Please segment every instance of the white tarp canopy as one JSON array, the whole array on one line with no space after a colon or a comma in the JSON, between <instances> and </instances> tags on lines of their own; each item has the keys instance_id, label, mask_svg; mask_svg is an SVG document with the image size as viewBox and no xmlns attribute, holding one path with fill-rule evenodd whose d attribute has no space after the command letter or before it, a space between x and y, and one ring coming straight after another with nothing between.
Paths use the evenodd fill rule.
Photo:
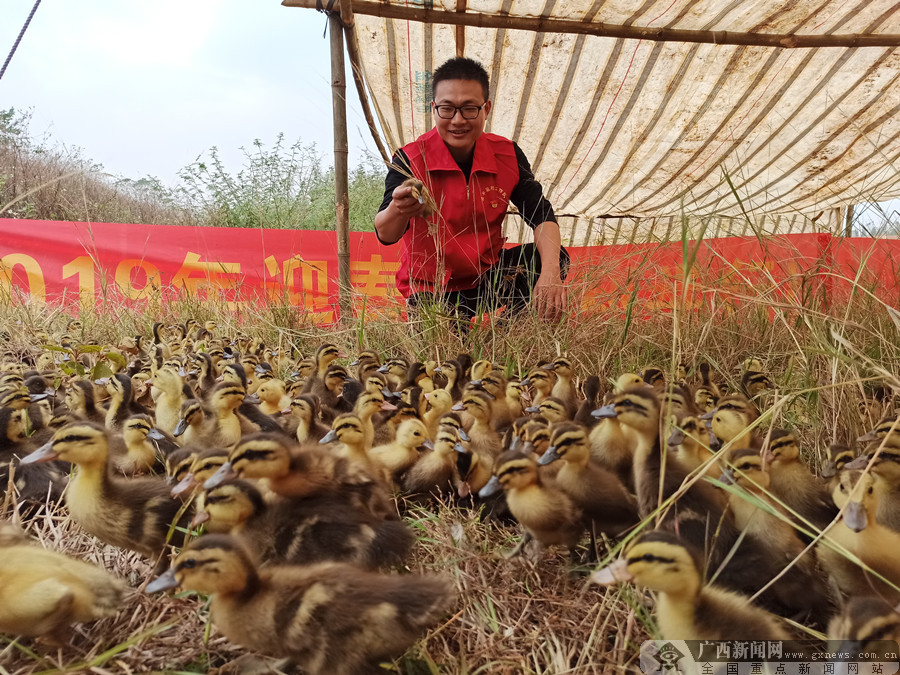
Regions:
<instances>
[{"instance_id":1,"label":"white tarp canopy","mask_svg":"<svg viewBox=\"0 0 900 675\"><path fill-rule=\"evenodd\" d=\"M486 129L518 141L559 214L590 218L606 215L646 217L676 215L808 214L863 201L878 201L900 196L900 47L844 47L790 48L653 41L569 33L451 25L366 15L361 8L353 15L363 75L390 151L431 128L430 75L439 64L460 52L483 63L490 74L494 106ZM377 6L466 13L487 16L545 18L621 26L760 34L863 35L900 33L900 6L896 0L799 0L789 3L766 0L663 0L656 2L537 0L409 0L390 0Z\"/></svg>"}]
</instances>

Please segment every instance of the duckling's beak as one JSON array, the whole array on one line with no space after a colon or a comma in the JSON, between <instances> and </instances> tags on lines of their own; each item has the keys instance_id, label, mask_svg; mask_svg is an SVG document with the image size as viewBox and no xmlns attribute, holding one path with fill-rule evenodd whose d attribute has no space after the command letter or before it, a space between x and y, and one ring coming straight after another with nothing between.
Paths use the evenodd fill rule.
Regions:
<instances>
[{"instance_id":1,"label":"duckling's beak","mask_svg":"<svg viewBox=\"0 0 900 675\"><path fill-rule=\"evenodd\" d=\"M627 571L627 558L621 558L606 567L596 571L590 576L590 581L602 585L613 585L619 583L631 581L634 577Z\"/></svg>"},{"instance_id":2,"label":"duckling's beak","mask_svg":"<svg viewBox=\"0 0 900 675\"><path fill-rule=\"evenodd\" d=\"M524 409L524 411L528 413L536 413L540 412L540 410L539 406L530 406Z\"/></svg>"},{"instance_id":3,"label":"duckling's beak","mask_svg":"<svg viewBox=\"0 0 900 675\"><path fill-rule=\"evenodd\" d=\"M94 380L94 384L101 385L99 386L104 386L108 384L110 382L110 378L106 377L102 378L101 378Z\"/></svg>"},{"instance_id":4,"label":"duckling's beak","mask_svg":"<svg viewBox=\"0 0 900 675\"><path fill-rule=\"evenodd\" d=\"M219 485L229 479L237 477L237 474L233 471L231 462L226 462L209 478L205 482L203 485L204 489L208 490L218 486Z\"/></svg>"},{"instance_id":5,"label":"duckling's beak","mask_svg":"<svg viewBox=\"0 0 900 675\"><path fill-rule=\"evenodd\" d=\"M866 469L871 459L869 455L864 454L856 458L850 462L844 465L844 469L855 470L862 470ZM823 470L823 477L825 474ZM834 472L833 470L832 476Z\"/></svg>"},{"instance_id":6,"label":"duckling's beak","mask_svg":"<svg viewBox=\"0 0 900 675\"><path fill-rule=\"evenodd\" d=\"M195 529L202 525L210 520L210 516L208 512L204 510L198 510L195 514L190 524L190 529Z\"/></svg>"},{"instance_id":7,"label":"duckling's beak","mask_svg":"<svg viewBox=\"0 0 900 675\"><path fill-rule=\"evenodd\" d=\"M464 441L469 442L471 439L467 432L463 428L459 428L458 431L458 436L460 440Z\"/></svg>"},{"instance_id":8,"label":"duckling's beak","mask_svg":"<svg viewBox=\"0 0 900 675\"><path fill-rule=\"evenodd\" d=\"M319 442L321 444L327 444L337 440L338 437L336 431L333 429L327 432L325 436L322 437Z\"/></svg>"},{"instance_id":9,"label":"duckling's beak","mask_svg":"<svg viewBox=\"0 0 900 675\"><path fill-rule=\"evenodd\" d=\"M551 364L546 364L541 368L544 370L551 371L555 369L553 365Z\"/></svg>"},{"instance_id":10,"label":"duckling's beak","mask_svg":"<svg viewBox=\"0 0 900 675\"><path fill-rule=\"evenodd\" d=\"M359 365L359 359L355 359L354 361L349 364L349 367L354 367L358 365Z\"/></svg>"},{"instance_id":11,"label":"duckling's beak","mask_svg":"<svg viewBox=\"0 0 900 675\"><path fill-rule=\"evenodd\" d=\"M735 476L731 469L724 469L719 479L719 481L727 485L731 485L736 484Z\"/></svg>"},{"instance_id":12,"label":"duckling's beak","mask_svg":"<svg viewBox=\"0 0 900 675\"><path fill-rule=\"evenodd\" d=\"M256 404L260 403L260 399L256 393L253 394L245 396L244 401L249 403Z\"/></svg>"},{"instance_id":13,"label":"duckling's beak","mask_svg":"<svg viewBox=\"0 0 900 675\"><path fill-rule=\"evenodd\" d=\"M46 392L35 394L30 394L30 401L35 402L43 400L49 397L49 394L45 391Z\"/></svg>"},{"instance_id":14,"label":"duckling's beak","mask_svg":"<svg viewBox=\"0 0 900 675\"><path fill-rule=\"evenodd\" d=\"M148 433L147 437L153 440L164 440L165 436L163 432L156 428L151 428ZM176 427L177 432L178 427Z\"/></svg>"},{"instance_id":15,"label":"duckling's beak","mask_svg":"<svg viewBox=\"0 0 900 675\"><path fill-rule=\"evenodd\" d=\"M547 450L538 460L538 465L546 465L551 463L556 460L560 459L555 446L550 446Z\"/></svg>"},{"instance_id":16,"label":"duckling's beak","mask_svg":"<svg viewBox=\"0 0 900 675\"><path fill-rule=\"evenodd\" d=\"M386 363L377 369L376 372L380 373L385 374L389 372L389 367Z\"/></svg>"},{"instance_id":17,"label":"duckling's beak","mask_svg":"<svg viewBox=\"0 0 900 675\"><path fill-rule=\"evenodd\" d=\"M518 450L522 442L521 438L517 435L513 435L510 442L509 450L514 450L512 451Z\"/></svg>"},{"instance_id":18,"label":"duckling's beak","mask_svg":"<svg viewBox=\"0 0 900 675\"><path fill-rule=\"evenodd\" d=\"M463 447L461 443L456 443L453 447L454 450L458 453L463 454L467 454L467 452L464 446Z\"/></svg>"},{"instance_id":19,"label":"duckling's beak","mask_svg":"<svg viewBox=\"0 0 900 675\"><path fill-rule=\"evenodd\" d=\"M145 589L147 593L154 593L174 588L178 586L178 582L175 577L175 570L173 566L166 572L150 583Z\"/></svg>"},{"instance_id":20,"label":"duckling's beak","mask_svg":"<svg viewBox=\"0 0 900 675\"><path fill-rule=\"evenodd\" d=\"M184 434L188 427L188 423L186 418L180 418L173 432L173 436L177 437Z\"/></svg>"},{"instance_id":21,"label":"duckling's beak","mask_svg":"<svg viewBox=\"0 0 900 675\"><path fill-rule=\"evenodd\" d=\"M711 430L708 430L709 448L714 452L715 452L721 449L722 445L721 441L719 440Z\"/></svg>"},{"instance_id":22,"label":"duckling's beak","mask_svg":"<svg viewBox=\"0 0 900 675\"><path fill-rule=\"evenodd\" d=\"M464 403L460 402L455 404L452 408L453 411L462 411L465 409L463 404Z\"/></svg>"},{"instance_id":23,"label":"duckling's beak","mask_svg":"<svg viewBox=\"0 0 900 675\"><path fill-rule=\"evenodd\" d=\"M58 458L59 454L53 450L53 442L50 441L25 457L20 460L20 464L26 464L47 462Z\"/></svg>"},{"instance_id":24,"label":"duckling's beak","mask_svg":"<svg viewBox=\"0 0 900 675\"><path fill-rule=\"evenodd\" d=\"M873 430L857 438L857 441L862 443L873 442L879 440L877 433Z\"/></svg>"},{"instance_id":25,"label":"duckling's beak","mask_svg":"<svg viewBox=\"0 0 900 675\"><path fill-rule=\"evenodd\" d=\"M674 428L667 440L667 445L670 447L675 447L682 444L685 440L686 436L683 430Z\"/></svg>"},{"instance_id":26,"label":"duckling's beak","mask_svg":"<svg viewBox=\"0 0 900 675\"><path fill-rule=\"evenodd\" d=\"M700 415L699 419L706 421L707 420L712 420L712 419L714 415L717 410L715 407L714 409L708 412L701 415Z\"/></svg>"},{"instance_id":27,"label":"duckling's beak","mask_svg":"<svg viewBox=\"0 0 900 675\"><path fill-rule=\"evenodd\" d=\"M526 441L522 447L522 452L527 455L534 453L535 447L532 441Z\"/></svg>"},{"instance_id":28,"label":"duckling's beak","mask_svg":"<svg viewBox=\"0 0 900 675\"><path fill-rule=\"evenodd\" d=\"M215 378L215 382L219 383L224 381L224 375L219 375L219 376Z\"/></svg>"},{"instance_id":29,"label":"duckling's beak","mask_svg":"<svg viewBox=\"0 0 900 675\"><path fill-rule=\"evenodd\" d=\"M847 526L855 532L860 532L867 527L867 514L861 502L849 501L846 506L844 514L844 521Z\"/></svg>"},{"instance_id":30,"label":"duckling's beak","mask_svg":"<svg viewBox=\"0 0 900 675\"><path fill-rule=\"evenodd\" d=\"M820 475L825 478L831 478L835 476L836 472L836 465L832 462L828 462L822 469Z\"/></svg>"},{"instance_id":31,"label":"duckling's beak","mask_svg":"<svg viewBox=\"0 0 900 675\"><path fill-rule=\"evenodd\" d=\"M384 401L381 406L380 410L385 411L392 411L397 410L397 406L394 405L386 401Z\"/></svg>"},{"instance_id":32,"label":"duckling's beak","mask_svg":"<svg viewBox=\"0 0 900 675\"><path fill-rule=\"evenodd\" d=\"M478 386L482 385L483 380L482 379L478 379L476 380L470 380L469 384L473 385L474 386Z\"/></svg>"},{"instance_id":33,"label":"duckling's beak","mask_svg":"<svg viewBox=\"0 0 900 675\"><path fill-rule=\"evenodd\" d=\"M614 418L617 417L614 404L607 404L598 409L591 412L591 416L600 419Z\"/></svg>"},{"instance_id":34,"label":"duckling's beak","mask_svg":"<svg viewBox=\"0 0 900 675\"><path fill-rule=\"evenodd\" d=\"M282 409L281 412L282 415L289 415L293 412L292 411L290 407L288 408Z\"/></svg>"},{"instance_id":35,"label":"duckling's beak","mask_svg":"<svg viewBox=\"0 0 900 675\"><path fill-rule=\"evenodd\" d=\"M433 450L434 448L434 444L430 439L426 439L421 445L421 447L423 447L429 450Z\"/></svg>"},{"instance_id":36,"label":"duckling's beak","mask_svg":"<svg viewBox=\"0 0 900 675\"><path fill-rule=\"evenodd\" d=\"M496 476L492 476L490 480L478 493L479 497L483 499L491 496L499 491L502 487L499 478Z\"/></svg>"},{"instance_id":37,"label":"duckling's beak","mask_svg":"<svg viewBox=\"0 0 900 675\"><path fill-rule=\"evenodd\" d=\"M171 489L171 494L173 497L178 496L194 488L198 484L193 473L188 473L180 482Z\"/></svg>"},{"instance_id":38,"label":"duckling's beak","mask_svg":"<svg viewBox=\"0 0 900 675\"><path fill-rule=\"evenodd\" d=\"M436 373L441 373L443 372L441 367L439 366L437 366L433 368L433 372Z\"/></svg>"}]
</instances>

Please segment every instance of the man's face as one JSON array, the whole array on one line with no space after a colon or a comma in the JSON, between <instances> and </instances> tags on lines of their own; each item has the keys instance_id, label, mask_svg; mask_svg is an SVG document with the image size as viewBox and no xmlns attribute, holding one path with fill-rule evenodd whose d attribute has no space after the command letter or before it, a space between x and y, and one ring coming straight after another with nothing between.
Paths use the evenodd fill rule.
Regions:
<instances>
[{"instance_id":1,"label":"man's face","mask_svg":"<svg viewBox=\"0 0 900 675\"><path fill-rule=\"evenodd\" d=\"M452 155L458 160L468 158L473 151L477 139L483 132L487 116L491 108L491 102L485 100L481 84L473 80L444 80L439 82L434 93L434 106L446 105L457 106L471 105L478 106L485 105L474 119L464 119L460 110L456 111L452 119L443 119L433 109L433 117L438 133L450 149Z\"/></svg>"}]
</instances>

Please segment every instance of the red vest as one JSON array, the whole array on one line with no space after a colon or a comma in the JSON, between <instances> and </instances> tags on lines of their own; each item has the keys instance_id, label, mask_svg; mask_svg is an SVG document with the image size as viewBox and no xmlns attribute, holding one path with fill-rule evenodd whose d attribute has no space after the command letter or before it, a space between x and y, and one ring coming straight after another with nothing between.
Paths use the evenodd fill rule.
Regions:
<instances>
[{"instance_id":1,"label":"red vest","mask_svg":"<svg viewBox=\"0 0 900 675\"><path fill-rule=\"evenodd\" d=\"M480 275L498 261L505 239L502 235L502 225L511 193L520 178L513 142L496 134L482 133L476 141L472 169L468 182L435 128L402 148L410 160L413 175L423 181L434 198L439 210L429 218L437 234L429 235L429 223L419 217L411 219L409 228L401 239L400 267L397 273L397 287L405 298L419 291L454 291L475 288Z\"/></svg>"}]
</instances>

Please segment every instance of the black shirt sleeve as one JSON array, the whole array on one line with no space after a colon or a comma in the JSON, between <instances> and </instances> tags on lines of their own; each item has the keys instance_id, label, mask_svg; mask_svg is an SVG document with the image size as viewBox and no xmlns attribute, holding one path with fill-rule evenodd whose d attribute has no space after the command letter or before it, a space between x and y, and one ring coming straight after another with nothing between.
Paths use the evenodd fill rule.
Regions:
<instances>
[{"instance_id":1,"label":"black shirt sleeve","mask_svg":"<svg viewBox=\"0 0 900 675\"><path fill-rule=\"evenodd\" d=\"M510 196L510 200L516 207L528 225L533 229L543 222L549 221L557 222L553 207L543 195L542 186L536 179L531 169L529 161L517 144L513 143L518 164L519 172L519 181Z\"/></svg>"},{"instance_id":2,"label":"black shirt sleeve","mask_svg":"<svg viewBox=\"0 0 900 675\"><path fill-rule=\"evenodd\" d=\"M380 212L386 209L392 201L392 193L398 187L412 174L408 157L402 149L398 149L391 162L395 166L401 167L408 173L406 175L393 166L389 167L385 180L385 190L382 203L378 210ZM391 245L399 242L399 238L396 242L387 242L383 241L378 233L377 229L375 229L376 236L381 244L386 245ZM404 233L408 230L409 225L408 221Z\"/></svg>"}]
</instances>

